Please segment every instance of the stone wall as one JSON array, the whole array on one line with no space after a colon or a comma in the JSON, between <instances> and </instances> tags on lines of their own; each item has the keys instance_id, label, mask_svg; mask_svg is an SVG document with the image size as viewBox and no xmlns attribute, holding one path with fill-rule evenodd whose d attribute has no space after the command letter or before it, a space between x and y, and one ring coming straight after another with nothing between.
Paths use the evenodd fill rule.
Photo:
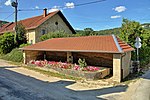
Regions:
<instances>
[{"instance_id":1,"label":"stone wall","mask_svg":"<svg viewBox=\"0 0 150 100\"><path fill-rule=\"evenodd\" d=\"M113 81L120 82L121 82L121 54L113 54Z\"/></svg>"},{"instance_id":2,"label":"stone wall","mask_svg":"<svg viewBox=\"0 0 150 100\"><path fill-rule=\"evenodd\" d=\"M50 18L42 24L36 29L36 42L39 42L40 41L40 37L44 34L42 34L42 30L45 30L46 34L47 33L58 31L62 31L69 34L72 34L72 32L66 24L58 14L54 15L54 16Z\"/></svg>"},{"instance_id":3,"label":"stone wall","mask_svg":"<svg viewBox=\"0 0 150 100\"><path fill-rule=\"evenodd\" d=\"M73 59L74 63L78 63L78 59L80 58L85 59L88 65L98 66L103 67L108 67L112 68L113 64L113 55L111 54L97 53L85 53L81 52L83 53L72 53L73 57Z\"/></svg>"},{"instance_id":4,"label":"stone wall","mask_svg":"<svg viewBox=\"0 0 150 100\"><path fill-rule=\"evenodd\" d=\"M122 54L122 72L123 70L122 76L123 74L122 78L124 78L128 75L129 75L130 70L130 66L131 56L131 50L130 52L126 52L123 56Z\"/></svg>"}]
</instances>

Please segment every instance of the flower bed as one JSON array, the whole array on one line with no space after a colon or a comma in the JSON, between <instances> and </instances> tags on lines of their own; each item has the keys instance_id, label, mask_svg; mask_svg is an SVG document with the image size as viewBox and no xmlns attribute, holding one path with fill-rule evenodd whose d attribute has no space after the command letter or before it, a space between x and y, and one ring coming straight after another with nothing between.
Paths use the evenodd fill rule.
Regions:
<instances>
[{"instance_id":1,"label":"flower bed","mask_svg":"<svg viewBox=\"0 0 150 100\"><path fill-rule=\"evenodd\" d=\"M50 61L45 60L43 61L33 61L33 60L29 62L30 65L40 67L44 69L44 68L51 69L52 69L60 73L61 73L77 77L87 78L85 79L91 80L103 78L108 75L110 74L110 69L108 68L98 67L90 66L84 67L80 67L79 65L67 63L60 62Z\"/></svg>"}]
</instances>

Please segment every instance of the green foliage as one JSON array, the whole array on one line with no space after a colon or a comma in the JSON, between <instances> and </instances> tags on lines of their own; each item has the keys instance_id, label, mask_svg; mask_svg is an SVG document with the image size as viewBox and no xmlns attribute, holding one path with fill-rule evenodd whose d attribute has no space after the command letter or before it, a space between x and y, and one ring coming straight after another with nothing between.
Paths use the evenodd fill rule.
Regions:
<instances>
[{"instance_id":1,"label":"green foliage","mask_svg":"<svg viewBox=\"0 0 150 100\"><path fill-rule=\"evenodd\" d=\"M2 59L15 62L22 62L23 60L23 54L21 50L17 49L13 49L11 52L1 57Z\"/></svg>"},{"instance_id":2,"label":"green foliage","mask_svg":"<svg viewBox=\"0 0 150 100\"><path fill-rule=\"evenodd\" d=\"M93 34L94 32L95 31L91 28L85 28L83 33L81 34L84 36L88 36Z\"/></svg>"},{"instance_id":3,"label":"green foliage","mask_svg":"<svg viewBox=\"0 0 150 100\"><path fill-rule=\"evenodd\" d=\"M21 44L26 43L27 43L26 32L25 27L20 23L18 23L16 30L17 30L16 39L18 46Z\"/></svg>"},{"instance_id":4,"label":"green foliage","mask_svg":"<svg viewBox=\"0 0 150 100\"><path fill-rule=\"evenodd\" d=\"M145 34L145 31L142 27L139 22L133 21L131 21L127 19L123 19L121 30L120 38L125 41L132 46L134 46L135 40L137 36L141 37L144 32Z\"/></svg>"},{"instance_id":5,"label":"green foliage","mask_svg":"<svg viewBox=\"0 0 150 100\"><path fill-rule=\"evenodd\" d=\"M142 42L142 47L140 49L140 53L141 65L144 65L148 63L149 61L150 63L150 51L149 53L150 49L150 32L149 30L145 30L144 27L143 29L139 22L133 21L131 21L127 19L123 19L123 23L122 24L120 38L126 42L133 47L134 47L136 37L139 36L141 38ZM132 52L132 60L135 60L136 56L136 52Z\"/></svg>"},{"instance_id":6,"label":"green foliage","mask_svg":"<svg viewBox=\"0 0 150 100\"><path fill-rule=\"evenodd\" d=\"M143 49L143 46L140 50L140 54L141 64L142 66L147 65L150 61L150 47L148 46L144 47Z\"/></svg>"},{"instance_id":7,"label":"green foliage","mask_svg":"<svg viewBox=\"0 0 150 100\"><path fill-rule=\"evenodd\" d=\"M85 68L83 67L87 67L87 64L84 58L83 60L79 58L78 62L80 67Z\"/></svg>"},{"instance_id":8,"label":"green foliage","mask_svg":"<svg viewBox=\"0 0 150 100\"><path fill-rule=\"evenodd\" d=\"M42 35L40 38L42 41L53 38L57 38L68 37L75 37L79 35L73 34L69 34L62 32L52 32L54 33L50 33Z\"/></svg>"},{"instance_id":9,"label":"green foliage","mask_svg":"<svg viewBox=\"0 0 150 100\"><path fill-rule=\"evenodd\" d=\"M109 35L113 34L118 35L120 34L120 30L122 29L118 28L110 29L105 30L95 31L91 28L86 28L83 30L76 30L76 33L80 35L81 36L87 36L91 35L89 36L94 35Z\"/></svg>"},{"instance_id":10,"label":"green foliage","mask_svg":"<svg viewBox=\"0 0 150 100\"><path fill-rule=\"evenodd\" d=\"M0 21L0 27L7 23L9 22L4 21Z\"/></svg>"},{"instance_id":11,"label":"green foliage","mask_svg":"<svg viewBox=\"0 0 150 100\"><path fill-rule=\"evenodd\" d=\"M31 44L26 43L28 44L22 44L18 47L21 48L29 45Z\"/></svg>"},{"instance_id":12,"label":"green foliage","mask_svg":"<svg viewBox=\"0 0 150 100\"><path fill-rule=\"evenodd\" d=\"M4 34L0 36L0 53L4 53L4 54L8 53L14 48L15 48L16 45L14 43L14 35L11 33L4 33Z\"/></svg>"}]
</instances>

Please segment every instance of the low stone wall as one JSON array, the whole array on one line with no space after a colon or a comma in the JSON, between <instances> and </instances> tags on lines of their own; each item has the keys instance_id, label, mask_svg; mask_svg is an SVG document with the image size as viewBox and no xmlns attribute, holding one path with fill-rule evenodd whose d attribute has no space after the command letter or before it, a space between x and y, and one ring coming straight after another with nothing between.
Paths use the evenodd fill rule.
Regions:
<instances>
[{"instance_id":1,"label":"low stone wall","mask_svg":"<svg viewBox=\"0 0 150 100\"><path fill-rule=\"evenodd\" d=\"M60 73L73 76L75 77L79 77L84 78L88 80L90 80L101 79L110 74L110 69L108 68L104 68L101 70L93 72L85 71L79 71L70 69L56 68L51 68L54 70L58 71Z\"/></svg>"},{"instance_id":2,"label":"low stone wall","mask_svg":"<svg viewBox=\"0 0 150 100\"><path fill-rule=\"evenodd\" d=\"M93 72L88 71L84 71L69 69L60 68L54 67L49 67L51 68L45 67L36 67L37 68L48 71L56 72L57 73L61 73L67 75L69 75L75 77L79 77L89 80L94 80L101 79L105 77L110 74L110 68L102 68L101 66L101 70ZM34 67L36 66L35 65L29 64L29 66Z\"/></svg>"}]
</instances>

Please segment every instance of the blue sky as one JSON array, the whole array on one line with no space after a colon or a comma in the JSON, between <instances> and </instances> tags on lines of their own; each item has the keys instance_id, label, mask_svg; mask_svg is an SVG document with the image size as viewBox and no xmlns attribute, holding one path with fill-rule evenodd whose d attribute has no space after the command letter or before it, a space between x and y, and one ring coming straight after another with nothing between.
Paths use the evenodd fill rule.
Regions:
<instances>
[{"instance_id":1,"label":"blue sky","mask_svg":"<svg viewBox=\"0 0 150 100\"><path fill-rule=\"evenodd\" d=\"M111 28L120 27L122 22L122 18L128 18L128 19L137 21L141 23L146 23L150 22L150 0L108 0L97 3L81 6L76 6L74 5L85 3L95 1L99 1L97 0L18 0L19 4L18 9L39 9L48 8L52 8L54 9L49 9L49 11L53 11L59 9L62 11L62 12L66 17L72 26L76 29L92 28L95 30L109 29ZM0 0L0 20L4 20L12 22L14 20L14 16L13 15L9 16L14 10L10 5L10 2L13 0ZM40 15L44 12L41 10L36 10L34 11L20 11L18 15L18 20L25 19L23 18L28 18L34 16ZM63 7L65 8L60 8Z\"/></svg>"}]
</instances>

